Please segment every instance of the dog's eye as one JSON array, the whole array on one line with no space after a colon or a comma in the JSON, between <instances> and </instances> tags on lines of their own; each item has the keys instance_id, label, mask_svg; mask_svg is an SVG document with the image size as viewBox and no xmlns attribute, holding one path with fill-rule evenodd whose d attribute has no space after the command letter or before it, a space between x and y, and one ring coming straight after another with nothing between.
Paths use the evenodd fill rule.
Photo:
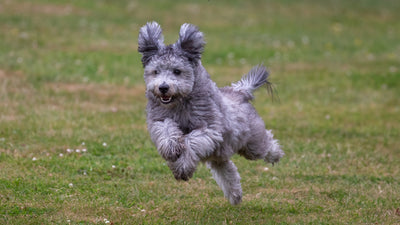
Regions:
<instances>
[{"instance_id":1,"label":"dog's eye","mask_svg":"<svg viewBox=\"0 0 400 225\"><path fill-rule=\"evenodd\" d=\"M173 72L175 75L180 75L181 74L181 70L177 69L174 69Z\"/></svg>"},{"instance_id":2,"label":"dog's eye","mask_svg":"<svg viewBox=\"0 0 400 225\"><path fill-rule=\"evenodd\" d=\"M153 73L154 74L156 75L160 73L159 72L158 70L154 70Z\"/></svg>"}]
</instances>

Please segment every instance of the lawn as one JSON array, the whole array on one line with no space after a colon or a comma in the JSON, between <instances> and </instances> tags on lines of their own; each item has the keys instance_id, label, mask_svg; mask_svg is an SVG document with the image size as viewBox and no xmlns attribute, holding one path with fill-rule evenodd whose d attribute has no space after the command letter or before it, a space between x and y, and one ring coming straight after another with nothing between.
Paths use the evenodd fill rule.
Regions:
<instances>
[{"instance_id":1,"label":"lawn","mask_svg":"<svg viewBox=\"0 0 400 225\"><path fill-rule=\"evenodd\" d=\"M400 224L400 4L398 0L321 1L313 0L229 1L225 0L179 1L34 0L0 0L0 224ZM166 43L173 43L177 39L180 25L186 22L195 24L204 32L207 43L202 63L220 87L237 80L254 65L262 63L268 67L279 98L274 102L265 89L257 92L254 106L280 142L286 154L280 163L272 167L261 161L248 161L238 156L233 158L242 177L243 201L238 207L230 205L204 165L200 165L190 182L177 182L151 142L146 127L143 70L137 50L138 28L153 19L163 26Z\"/></svg>"}]
</instances>

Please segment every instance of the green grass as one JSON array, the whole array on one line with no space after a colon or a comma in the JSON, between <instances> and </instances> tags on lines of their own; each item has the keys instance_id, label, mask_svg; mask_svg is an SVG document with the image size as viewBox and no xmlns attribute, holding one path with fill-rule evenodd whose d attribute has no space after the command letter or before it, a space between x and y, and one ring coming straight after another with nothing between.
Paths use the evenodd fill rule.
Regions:
<instances>
[{"instance_id":1,"label":"green grass","mask_svg":"<svg viewBox=\"0 0 400 225\"><path fill-rule=\"evenodd\" d=\"M400 47L400 4L397 0L323 1L310 0L298 1L133 1L0 0L0 224L105 224L105 219L115 224L396 224L400 223ZM241 205L230 206L205 166L201 165L190 182L177 182L151 142L146 128L143 71L137 51L138 30L145 22L157 20L163 26L166 42L171 43L177 39L179 27L184 22L195 23L205 34L207 44L202 63L220 87L238 79L255 64L262 63L269 67L280 98L280 102L273 102L264 90L257 92L254 105L284 148L286 155L276 167L234 156L234 160L241 174L244 197Z\"/></svg>"}]
</instances>

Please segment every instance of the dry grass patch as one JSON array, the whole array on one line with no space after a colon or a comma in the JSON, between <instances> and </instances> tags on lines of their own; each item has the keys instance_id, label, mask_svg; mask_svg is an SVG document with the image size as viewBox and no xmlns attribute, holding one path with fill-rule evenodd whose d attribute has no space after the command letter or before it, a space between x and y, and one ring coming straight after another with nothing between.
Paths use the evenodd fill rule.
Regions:
<instances>
[{"instance_id":1,"label":"dry grass patch","mask_svg":"<svg viewBox=\"0 0 400 225\"><path fill-rule=\"evenodd\" d=\"M24 117L18 112L20 107L29 104L29 99L36 97L36 92L32 85L27 81L26 77L23 73L19 72L8 72L0 69L0 88L1 86L0 95L0 122L3 121L7 122L12 121L19 121Z\"/></svg>"},{"instance_id":2,"label":"dry grass patch","mask_svg":"<svg viewBox=\"0 0 400 225\"><path fill-rule=\"evenodd\" d=\"M89 95L93 98L106 99L110 98L115 99L117 98L122 100L143 98L145 93L145 88L144 84L140 84L133 87L129 87L117 85L105 84L97 84L91 83L87 84L77 83L47 83L45 86L56 93L60 93L65 92L72 94L80 94L85 93Z\"/></svg>"},{"instance_id":3,"label":"dry grass patch","mask_svg":"<svg viewBox=\"0 0 400 225\"><path fill-rule=\"evenodd\" d=\"M20 2L9 0L5 0L0 7L0 12L5 13L3 12L18 14L44 15L59 16L77 15L82 16L87 15L90 13L87 11L68 4L49 4L51 3L44 4L29 2Z\"/></svg>"},{"instance_id":4,"label":"dry grass patch","mask_svg":"<svg viewBox=\"0 0 400 225\"><path fill-rule=\"evenodd\" d=\"M142 84L136 85L132 87L122 86L107 84L96 84L64 83L48 83L45 87L47 90L55 94L55 98L52 102L62 108L65 107L76 107L90 111L95 110L101 112L117 112L121 110L125 111L135 109L143 108L146 101L145 94L145 86ZM69 103L73 105L66 106L58 100L61 98L65 98L70 100L74 99L76 101Z\"/></svg>"},{"instance_id":5,"label":"dry grass patch","mask_svg":"<svg viewBox=\"0 0 400 225\"><path fill-rule=\"evenodd\" d=\"M1 88L0 97L6 98L8 94L16 93L29 95L34 90L32 86L28 82L26 76L22 72L18 71L12 71L14 72L7 71L0 69L0 86Z\"/></svg>"}]
</instances>

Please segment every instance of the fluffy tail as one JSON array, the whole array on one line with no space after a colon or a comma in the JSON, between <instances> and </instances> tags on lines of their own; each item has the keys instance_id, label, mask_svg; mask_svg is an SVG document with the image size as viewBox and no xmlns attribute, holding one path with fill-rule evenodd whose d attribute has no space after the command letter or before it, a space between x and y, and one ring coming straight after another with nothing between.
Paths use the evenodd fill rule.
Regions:
<instances>
[{"instance_id":1,"label":"fluffy tail","mask_svg":"<svg viewBox=\"0 0 400 225\"><path fill-rule=\"evenodd\" d=\"M253 93L255 90L264 85L266 85L267 88L269 93L273 94L272 84L268 81L269 73L266 68L262 65L259 65L252 68L249 73L243 76L242 79L235 83L232 83L232 87L237 91L241 92L245 94L246 100L251 100L254 98Z\"/></svg>"}]
</instances>

